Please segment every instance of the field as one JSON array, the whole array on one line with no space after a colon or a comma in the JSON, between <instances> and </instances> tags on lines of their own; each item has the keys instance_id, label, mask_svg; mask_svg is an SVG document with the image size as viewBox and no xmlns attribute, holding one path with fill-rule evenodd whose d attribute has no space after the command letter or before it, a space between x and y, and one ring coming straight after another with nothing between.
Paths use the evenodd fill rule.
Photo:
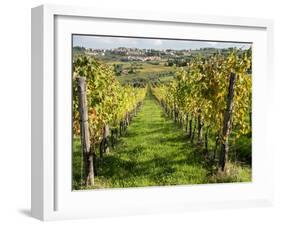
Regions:
<instances>
[{"instance_id":1,"label":"field","mask_svg":"<svg viewBox=\"0 0 281 226\"><path fill-rule=\"evenodd\" d=\"M122 65L122 69L123 71L120 76L117 76L117 80L121 82L123 84L129 83L133 81L143 80L147 81L155 79L157 80L159 79L162 81L166 81L171 80L172 76L170 75L172 74L176 71L176 67L169 67L164 65L164 62L133 62L111 61L102 61L105 63L112 66L115 65ZM136 65L137 66L132 66L135 68L132 73L126 73L131 69L132 65Z\"/></svg>"}]
</instances>

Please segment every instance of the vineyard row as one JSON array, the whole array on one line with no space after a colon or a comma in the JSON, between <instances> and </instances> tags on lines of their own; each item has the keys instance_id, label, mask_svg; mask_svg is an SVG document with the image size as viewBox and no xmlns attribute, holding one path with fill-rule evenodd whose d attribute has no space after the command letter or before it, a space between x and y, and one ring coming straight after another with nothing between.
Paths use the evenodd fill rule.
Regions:
<instances>
[{"instance_id":1,"label":"vineyard row","mask_svg":"<svg viewBox=\"0 0 281 226\"><path fill-rule=\"evenodd\" d=\"M245 134L251 134L251 86L252 82L251 69L251 52L247 51L242 54L234 51L227 56L218 54L203 58L198 57L192 60L186 69L178 70L172 82L168 84L156 85L152 86L152 92L163 108L166 113L177 123L182 127L184 126L192 143L194 142L196 131L197 133L197 142L199 146L204 146L205 153L208 153L209 142L209 133L215 133L215 145L213 157L215 160L216 156L217 147L220 146L219 165L220 170L225 171L228 160L229 148L229 140L230 136L234 137L234 140Z\"/></svg>"}]
</instances>

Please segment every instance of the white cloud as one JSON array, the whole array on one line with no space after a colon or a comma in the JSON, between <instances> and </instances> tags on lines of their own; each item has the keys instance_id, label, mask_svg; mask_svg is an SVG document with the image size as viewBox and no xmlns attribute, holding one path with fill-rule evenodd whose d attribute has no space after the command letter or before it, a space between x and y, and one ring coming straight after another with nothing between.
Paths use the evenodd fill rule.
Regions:
<instances>
[{"instance_id":1,"label":"white cloud","mask_svg":"<svg viewBox=\"0 0 281 226\"><path fill-rule=\"evenodd\" d=\"M163 45L163 40L157 39L156 40L155 39L153 43L155 44L153 45L159 46Z\"/></svg>"},{"instance_id":2,"label":"white cloud","mask_svg":"<svg viewBox=\"0 0 281 226\"><path fill-rule=\"evenodd\" d=\"M215 42L204 42L207 44L211 46L215 46L219 43Z\"/></svg>"}]
</instances>

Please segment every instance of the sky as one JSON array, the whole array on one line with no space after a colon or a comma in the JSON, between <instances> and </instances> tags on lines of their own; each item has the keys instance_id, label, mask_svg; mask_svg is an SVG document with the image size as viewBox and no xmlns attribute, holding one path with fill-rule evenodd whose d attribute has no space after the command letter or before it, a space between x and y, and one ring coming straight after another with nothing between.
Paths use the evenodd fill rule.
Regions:
<instances>
[{"instance_id":1,"label":"sky","mask_svg":"<svg viewBox=\"0 0 281 226\"><path fill-rule=\"evenodd\" d=\"M189 49L212 48L224 48L235 47L239 48L246 49L250 48L251 44L247 43L237 43L225 42L203 41L176 40L155 39L141 38L133 38L115 37L79 35L73 35L73 46L79 46L87 48L100 49L108 49L122 47L132 48L149 49L155 49L159 50L170 49L180 50L183 49Z\"/></svg>"}]
</instances>

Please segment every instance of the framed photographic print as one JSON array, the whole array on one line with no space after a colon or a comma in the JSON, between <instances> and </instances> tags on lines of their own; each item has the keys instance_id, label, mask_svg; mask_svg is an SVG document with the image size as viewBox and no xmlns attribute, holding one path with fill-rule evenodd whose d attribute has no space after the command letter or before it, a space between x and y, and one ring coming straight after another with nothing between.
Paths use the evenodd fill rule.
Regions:
<instances>
[{"instance_id":1,"label":"framed photographic print","mask_svg":"<svg viewBox=\"0 0 281 226\"><path fill-rule=\"evenodd\" d=\"M272 83L272 21L261 19L150 13L146 12L125 12L74 7L45 5L32 9L32 216L44 220L168 212L201 209L270 205L273 201L272 186L272 151L266 138L269 90Z\"/></svg>"}]
</instances>

